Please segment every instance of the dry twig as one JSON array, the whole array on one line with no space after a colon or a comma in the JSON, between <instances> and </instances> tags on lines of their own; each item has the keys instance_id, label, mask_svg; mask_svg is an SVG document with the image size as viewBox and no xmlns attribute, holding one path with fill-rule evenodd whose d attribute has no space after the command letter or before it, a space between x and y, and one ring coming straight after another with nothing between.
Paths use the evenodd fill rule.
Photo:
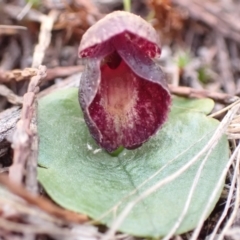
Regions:
<instances>
[{"instance_id":1,"label":"dry twig","mask_svg":"<svg viewBox=\"0 0 240 240\"><path fill-rule=\"evenodd\" d=\"M179 96L187 97L192 98L210 98L217 102L223 103L226 104L230 104L238 100L239 98L239 97L228 94L222 93L212 92L205 90L199 90L192 88L180 86L169 85L170 92Z\"/></svg>"},{"instance_id":2,"label":"dry twig","mask_svg":"<svg viewBox=\"0 0 240 240\"><path fill-rule=\"evenodd\" d=\"M63 220L78 223L82 223L88 221L88 217L85 215L77 214L77 213L66 210L59 207L46 198L38 196L36 196L28 192L22 185L23 184L17 184L8 179L6 176L0 175L0 183L6 187L13 193L22 198L30 204L38 207L49 214Z\"/></svg>"},{"instance_id":3,"label":"dry twig","mask_svg":"<svg viewBox=\"0 0 240 240\"><path fill-rule=\"evenodd\" d=\"M15 69L10 71L0 71L0 82L4 83L8 83L12 81L17 81L15 82L30 80L30 78L31 78L37 74L37 69L35 68L26 68L22 70L19 69ZM45 79L44 77L44 82L52 80L56 78L61 78L66 77L79 72L82 72L84 67L82 65L79 65L75 66L70 66L62 67L64 66L47 69L46 71L47 73Z\"/></svg>"},{"instance_id":4,"label":"dry twig","mask_svg":"<svg viewBox=\"0 0 240 240\"><path fill-rule=\"evenodd\" d=\"M236 92L236 87L234 81L233 73L230 62L230 58L228 52L228 51L225 40L221 35L218 35L216 39L216 44L218 48L218 51L217 51L219 71L221 75L221 81L225 91L230 94Z\"/></svg>"},{"instance_id":5,"label":"dry twig","mask_svg":"<svg viewBox=\"0 0 240 240\"><path fill-rule=\"evenodd\" d=\"M48 16L44 16L41 20L41 26L39 36L39 41L35 48L33 55L33 58L32 67L37 67L42 64L43 59L45 54L45 52L50 43L51 39L51 33L53 26L54 23L58 15L58 12L54 11L51 11Z\"/></svg>"},{"instance_id":6,"label":"dry twig","mask_svg":"<svg viewBox=\"0 0 240 240\"><path fill-rule=\"evenodd\" d=\"M16 105L21 105L22 103L22 97L18 96L11 90L4 85L0 84L0 95L6 97L8 101L9 102Z\"/></svg>"},{"instance_id":7,"label":"dry twig","mask_svg":"<svg viewBox=\"0 0 240 240\"><path fill-rule=\"evenodd\" d=\"M27 28L23 26L19 26L5 25L0 25L0 35L13 35L19 32L19 31L26 30L27 30Z\"/></svg>"},{"instance_id":8,"label":"dry twig","mask_svg":"<svg viewBox=\"0 0 240 240\"><path fill-rule=\"evenodd\" d=\"M19 69L15 69L10 71L0 71L0 82L5 83L7 83L11 81L19 81L28 80L32 77L36 75L37 71L37 69L35 68L26 68L22 70Z\"/></svg>"},{"instance_id":9,"label":"dry twig","mask_svg":"<svg viewBox=\"0 0 240 240\"><path fill-rule=\"evenodd\" d=\"M42 80L46 74L46 69L44 66L40 66L38 72L36 76L32 77L28 88L28 92L24 95L23 99L23 107L20 120L17 124L15 133L14 133L12 146L14 150L13 164L9 170L9 177L13 182L21 183L24 173L25 165L30 153L30 145L33 137L33 133L30 129L30 123L32 119L34 108L35 95L39 90L39 86Z\"/></svg>"}]
</instances>

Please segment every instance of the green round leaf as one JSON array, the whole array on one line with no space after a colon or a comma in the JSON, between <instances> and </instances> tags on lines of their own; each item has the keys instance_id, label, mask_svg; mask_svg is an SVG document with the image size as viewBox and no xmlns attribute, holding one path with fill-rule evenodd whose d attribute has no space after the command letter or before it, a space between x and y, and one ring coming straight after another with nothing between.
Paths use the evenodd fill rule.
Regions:
<instances>
[{"instance_id":1,"label":"green round leaf","mask_svg":"<svg viewBox=\"0 0 240 240\"><path fill-rule=\"evenodd\" d=\"M77 89L64 89L47 96L39 101L38 124L40 139L39 166L38 173L39 180L53 200L67 209L86 214L95 219L110 226L113 221L130 201L134 200L147 189L178 170L193 158L206 144L218 126L218 122L204 115L212 110L213 104L211 100L188 100L174 97L172 110L170 114L169 119L162 129L150 140L141 147L135 150L123 150L116 156L111 155L99 148L90 135L83 118L78 102ZM156 237L166 235L173 226L182 211L198 168L204 156L183 174L171 182L157 190L152 194L145 198L136 205L125 219L119 230L135 235ZM222 138L208 158L202 172L186 216L176 233L182 233L194 229L210 195L213 191L228 160L228 145L226 137ZM221 192L221 186L211 208L216 204ZM146 180L155 174L150 180Z\"/></svg>"},{"instance_id":2,"label":"green round leaf","mask_svg":"<svg viewBox=\"0 0 240 240\"><path fill-rule=\"evenodd\" d=\"M176 115L180 113L183 113L183 111L189 111L189 110L197 112L201 112L207 114L209 114L212 110L214 106L214 101L211 99L206 99L208 98L202 99L192 99L190 100L186 98L175 97L173 101L172 112L175 116Z\"/></svg>"}]
</instances>

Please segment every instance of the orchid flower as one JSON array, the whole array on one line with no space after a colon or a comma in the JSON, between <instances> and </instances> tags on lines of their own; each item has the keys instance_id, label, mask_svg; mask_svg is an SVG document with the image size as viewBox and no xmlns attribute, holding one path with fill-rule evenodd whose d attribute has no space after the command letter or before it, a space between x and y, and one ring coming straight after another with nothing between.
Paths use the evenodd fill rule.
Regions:
<instances>
[{"instance_id":1,"label":"orchid flower","mask_svg":"<svg viewBox=\"0 0 240 240\"><path fill-rule=\"evenodd\" d=\"M79 56L87 60L86 67L81 77L79 95L79 100L84 116L87 125L91 134L98 144L109 152L112 152L121 147L129 149L134 149L140 146L156 133L166 120L171 102L171 98L166 81L165 75L154 59L159 58L161 51L157 34L152 26L140 17L128 12L116 11L108 15L87 30L83 36L79 48Z\"/></svg>"}]
</instances>

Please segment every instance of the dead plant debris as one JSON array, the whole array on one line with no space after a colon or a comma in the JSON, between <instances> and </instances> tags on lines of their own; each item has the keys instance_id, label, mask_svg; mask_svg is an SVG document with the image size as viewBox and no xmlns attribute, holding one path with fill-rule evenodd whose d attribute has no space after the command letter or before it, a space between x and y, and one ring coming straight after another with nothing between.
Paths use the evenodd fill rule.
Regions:
<instances>
[{"instance_id":1,"label":"dead plant debris","mask_svg":"<svg viewBox=\"0 0 240 240\"><path fill-rule=\"evenodd\" d=\"M53 203L42 190L37 181L37 167L38 139L36 117L37 99L59 88L78 85L80 75L84 67L78 59L78 45L84 32L107 13L117 9L122 9L122 1L104 0L87 1L81 0L10 1L2 0L0 4L0 136L0 239L80 239L84 238L95 239L113 239L136 239L131 236L115 233L115 229L106 230L90 225L82 225L89 220L87 216L65 210ZM239 23L240 5L239 1L189 0L148 0L144 1L132 0L132 11L139 14L152 23L159 33L162 44L162 55L159 61L168 77L171 94L192 98L212 98L216 103L214 111L210 116L222 120L222 131L228 135L230 149L229 154L229 166L226 183L220 200L212 214L203 224L192 233L176 236L172 239L197 239L201 240L226 239L238 240L240 235L239 210L240 183L239 170L240 149L239 145L240 133L239 99L240 89L240 27Z\"/></svg>"}]
</instances>

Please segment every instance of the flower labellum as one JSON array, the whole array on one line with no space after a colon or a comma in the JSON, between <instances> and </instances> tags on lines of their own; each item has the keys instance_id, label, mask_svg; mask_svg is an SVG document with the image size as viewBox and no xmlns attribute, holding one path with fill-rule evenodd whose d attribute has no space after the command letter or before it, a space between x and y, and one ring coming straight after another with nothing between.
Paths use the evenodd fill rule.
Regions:
<instances>
[{"instance_id":1,"label":"flower labellum","mask_svg":"<svg viewBox=\"0 0 240 240\"><path fill-rule=\"evenodd\" d=\"M80 83L79 100L87 124L91 134L98 144L109 152L112 152L120 147L124 147L128 149L133 149L139 147L151 137L162 125L166 121L171 101L171 97L167 85L165 77L161 69L153 59L159 57L161 51L158 42L158 37L153 27L141 18L128 12L116 11L108 15L87 30L83 36L79 48L79 57L87 59L86 68L82 75Z\"/></svg>"}]
</instances>

